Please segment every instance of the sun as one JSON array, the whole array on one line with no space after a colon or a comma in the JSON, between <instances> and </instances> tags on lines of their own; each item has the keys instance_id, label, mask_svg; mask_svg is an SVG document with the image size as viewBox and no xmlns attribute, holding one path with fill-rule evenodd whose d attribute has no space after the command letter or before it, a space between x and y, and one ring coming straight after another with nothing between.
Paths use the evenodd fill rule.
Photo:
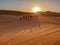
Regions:
<instances>
[{"instance_id":1,"label":"sun","mask_svg":"<svg viewBox=\"0 0 60 45\"><path fill-rule=\"evenodd\" d=\"M41 9L37 7L34 7L33 10L33 12L37 12L41 11Z\"/></svg>"}]
</instances>

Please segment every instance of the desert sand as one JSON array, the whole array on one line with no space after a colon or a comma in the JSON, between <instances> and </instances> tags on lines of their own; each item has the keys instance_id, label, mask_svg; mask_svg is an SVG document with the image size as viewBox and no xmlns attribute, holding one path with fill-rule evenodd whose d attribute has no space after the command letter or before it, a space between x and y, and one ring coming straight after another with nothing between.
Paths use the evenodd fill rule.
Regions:
<instances>
[{"instance_id":1,"label":"desert sand","mask_svg":"<svg viewBox=\"0 0 60 45\"><path fill-rule=\"evenodd\" d=\"M43 16L41 15L37 17L33 17L32 20L29 20L25 21L27 20L21 21L19 20L20 16L16 16L15 14L15 16L9 15L0 15L0 45L60 45L60 17L55 17L49 16L51 17L45 16Z\"/></svg>"}]
</instances>

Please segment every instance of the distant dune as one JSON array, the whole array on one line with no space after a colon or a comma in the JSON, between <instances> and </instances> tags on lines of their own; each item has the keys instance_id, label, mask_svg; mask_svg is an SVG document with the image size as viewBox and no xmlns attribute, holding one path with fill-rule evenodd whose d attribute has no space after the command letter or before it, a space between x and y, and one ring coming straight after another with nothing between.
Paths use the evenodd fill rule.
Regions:
<instances>
[{"instance_id":1,"label":"distant dune","mask_svg":"<svg viewBox=\"0 0 60 45\"><path fill-rule=\"evenodd\" d=\"M60 17L60 13L56 12L46 11L47 12L42 12L39 14L46 16L51 16L56 17Z\"/></svg>"},{"instance_id":2,"label":"distant dune","mask_svg":"<svg viewBox=\"0 0 60 45\"><path fill-rule=\"evenodd\" d=\"M8 10L0 10L0 14L7 15L12 15L23 16L31 16L38 15L49 16L59 16L60 18L60 13L48 11L44 12L39 12L35 13L27 12L16 11ZM37 15L37 13L38 13L38 14Z\"/></svg>"},{"instance_id":3,"label":"distant dune","mask_svg":"<svg viewBox=\"0 0 60 45\"><path fill-rule=\"evenodd\" d=\"M0 10L0 14L7 15L14 15L21 16L22 15L26 16L27 14L27 16L32 14L33 13L25 12L18 11L6 10Z\"/></svg>"}]
</instances>

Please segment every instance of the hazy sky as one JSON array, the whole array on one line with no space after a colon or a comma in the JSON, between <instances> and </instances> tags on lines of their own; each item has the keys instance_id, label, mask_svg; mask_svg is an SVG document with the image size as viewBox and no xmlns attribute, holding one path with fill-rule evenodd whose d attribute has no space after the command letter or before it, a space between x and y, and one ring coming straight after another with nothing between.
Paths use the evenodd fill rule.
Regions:
<instances>
[{"instance_id":1,"label":"hazy sky","mask_svg":"<svg viewBox=\"0 0 60 45\"><path fill-rule=\"evenodd\" d=\"M49 11L60 12L60 0L0 0L0 10L13 10L22 11L31 12L32 11L32 7L33 8L36 6L40 8L41 8L42 11Z\"/></svg>"}]
</instances>

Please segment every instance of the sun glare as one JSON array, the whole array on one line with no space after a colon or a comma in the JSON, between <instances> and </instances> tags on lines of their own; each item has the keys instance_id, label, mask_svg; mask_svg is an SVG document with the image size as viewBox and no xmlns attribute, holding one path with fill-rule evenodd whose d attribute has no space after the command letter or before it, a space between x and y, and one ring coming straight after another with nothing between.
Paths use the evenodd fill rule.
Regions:
<instances>
[{"instance_id":1,"label":"sun glare","mask_svg":"<svg viewBox=\"0 0 60 45\"><path fill-rule=\"evenodd\" d=\"M33 12L37 12L41 11L41 9L37 7L34 7L33 10Z\"/></svg>"}]
</instances>

